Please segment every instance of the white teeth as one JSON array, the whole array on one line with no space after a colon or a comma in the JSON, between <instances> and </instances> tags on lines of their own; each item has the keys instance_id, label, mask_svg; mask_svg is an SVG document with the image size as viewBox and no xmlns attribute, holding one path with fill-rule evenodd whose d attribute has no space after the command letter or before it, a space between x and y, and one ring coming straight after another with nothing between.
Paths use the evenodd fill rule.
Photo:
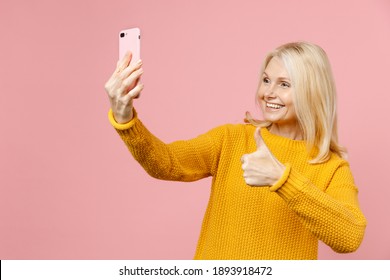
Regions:
<instances>
[{"instance_id":1,"label":"white teeth","mask_svg":"<svg viewBox=\"0 0 390 280\"><path fill-rule=\"evenodd\" d=\"M270 108L276 109L280 109L280 108L284 107L284 106L276 104L268 103L266 103L266 106Z\"/></svg>"}]
</instances>

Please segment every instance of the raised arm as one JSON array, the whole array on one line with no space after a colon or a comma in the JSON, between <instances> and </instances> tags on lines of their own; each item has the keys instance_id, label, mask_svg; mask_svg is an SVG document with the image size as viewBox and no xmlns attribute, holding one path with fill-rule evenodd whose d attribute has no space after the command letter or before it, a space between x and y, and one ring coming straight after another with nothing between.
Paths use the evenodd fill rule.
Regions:
<instances>
[{"instance_id":1,"label":"raised arm","mask_svg":"<svg viewBox=\"0 0 390 280\"><path fill-rule=\"evenodd\" d=\"M105 85L105 88L111 104L111 109L109 113L109 120L123 140L134 157L150 175L158 179L184 181L192 181L212 175L216 169L216 159L219 148L218 147L222 142L224 128L216 128L205 134L199 136L191 140L183 141L178 141L168 144L165 143L151 133L142 123L139 119L133 107L133 100L139 97L144 85L138 83L143 72L141 61L131 63L132 53L127 53L118 63L114 72Z\"/></svg>"},{"instance_id":2,"label":"raised arm","mask_svg":"<svg viewBox=\"0 0 390 280\"><path fill-rule=\"evenodd\" d=\"M215 128L204 134L189 140L182 140L169 143L165 143L151 133L138 118L137 114L134 110L134 118L129 123L123 124L117 124L110 110L109 115L110 121L134 157L141 165L149 175L156 178L165 180L186 181L192 181L214 175L216 171L219 152L223 143L224 131L225 130L223 126Z\"/></svg>"}]
</instances>

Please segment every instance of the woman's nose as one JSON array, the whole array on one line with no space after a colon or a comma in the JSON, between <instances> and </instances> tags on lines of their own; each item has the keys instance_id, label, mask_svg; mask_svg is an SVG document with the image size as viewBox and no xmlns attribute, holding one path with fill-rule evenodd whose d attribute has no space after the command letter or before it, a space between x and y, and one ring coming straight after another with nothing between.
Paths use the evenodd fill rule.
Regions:
<instances>
[{"instance_id":1,"label":"woman's nose","mask_svg":"<svg viewBox=\"0 0 390 280\"><path fill-rule=\"evenodd\" d=\"M275 92L275 90L274 85L270 85L265 89L264 95L265 96L263 97L270 98L276 97Z\"/></svg>"}]
</instances>

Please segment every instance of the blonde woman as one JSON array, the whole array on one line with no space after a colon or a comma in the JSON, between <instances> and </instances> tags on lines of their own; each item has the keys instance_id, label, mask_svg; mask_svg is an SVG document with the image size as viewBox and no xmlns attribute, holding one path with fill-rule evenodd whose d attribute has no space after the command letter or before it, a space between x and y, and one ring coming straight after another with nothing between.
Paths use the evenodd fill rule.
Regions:
<instances>
[{"instance_id":1,"label":"blonde woman","mask_svg":"<svg viewBox=\"0 0 390 280\"><path fill-rule=\"evenodd\" d=\"M264 121L255 120L247 113L247 124L223 125L193 139L165 144L147 130L138 117L132 105L133 99L138 97L144 86L138 82L142 74L142 61L130 67L131 53L120 61L114 73L105 85L111 104L109 119L135 158L152 177L165 180L192 181L213 176L211 192L194 259L316 259L319 239L337 252L346 253L355 251L361 243L365 232L366 220L359 207L358 194L349 165L345 158L345 150L339 145L337 137L336 92L327 56L319 46L304 42L284 44L265 57L256 98L263 113Z\"/></svg>"}]
</instances>

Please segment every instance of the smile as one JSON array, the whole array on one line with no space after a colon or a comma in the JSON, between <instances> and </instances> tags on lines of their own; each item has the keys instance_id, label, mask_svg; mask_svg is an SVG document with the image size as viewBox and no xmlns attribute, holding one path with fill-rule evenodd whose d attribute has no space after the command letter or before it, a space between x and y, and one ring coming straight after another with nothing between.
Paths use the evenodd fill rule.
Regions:
<instances>
[{"instance_id":1,"label":"smile","mask_svg":"<svg viewBox=\"0 0 390 280\"><path fill-rule=\"evenodd\" d=\"M280 109L284 107L284 105L275 104L266 102L266 107L276 109Z\"/></svg>"}]
</instances>

